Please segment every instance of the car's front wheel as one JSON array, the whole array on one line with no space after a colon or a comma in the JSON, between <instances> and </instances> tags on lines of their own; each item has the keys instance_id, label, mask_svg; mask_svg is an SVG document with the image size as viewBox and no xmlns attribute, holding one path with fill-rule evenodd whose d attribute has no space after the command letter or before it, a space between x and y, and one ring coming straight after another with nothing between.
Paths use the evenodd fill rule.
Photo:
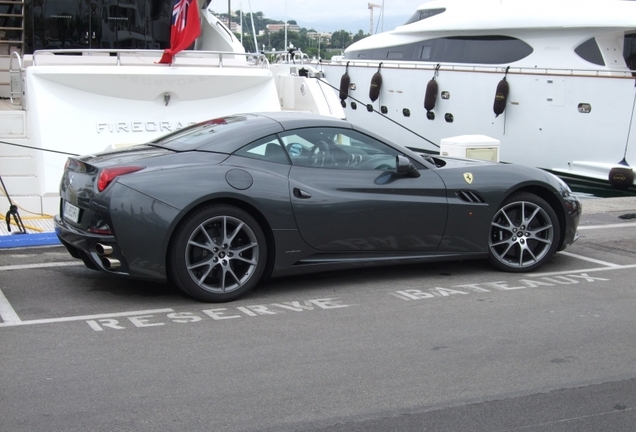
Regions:
<instances>
[{"instance_id":1,"label":"car's front wheel","mask_svg":"<svg viewBox=\"0 0 636 432\"><path fill-rule=\"evenodd\" d=\"M560 229L557 215L550 205L543 199L533 194L524 192L515 194L510 197L503 203L494 216L491 224L489 236L489 261L498 269L511 272L525 272L534 270L546 263L555 252L560 238Z\"/></svg>"},{"instance_id":2,"label":"car's front wheel","mask_svg":"<svg viewBox=\"0 0 636 432\"><path fill-rule=\"evenodd\" d=\"M250 290L257 284L263 273L267 257L266 239L262 230L256 220L243 210L229 205L215 204L196 210L185 218L176 230L171 243L169 254L170 276L181 290L199 300L209 302L221 302L233 300Z\"/></svg>"}]
</instances>

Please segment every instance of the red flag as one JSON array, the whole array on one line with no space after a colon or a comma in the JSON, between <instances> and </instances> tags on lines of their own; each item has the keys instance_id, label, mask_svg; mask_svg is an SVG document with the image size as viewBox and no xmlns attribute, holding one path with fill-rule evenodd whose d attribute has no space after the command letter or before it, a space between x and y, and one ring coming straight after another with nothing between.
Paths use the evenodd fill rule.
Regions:
<instances>
[{"instance_id":1,"label":"red flag","mask_svg":"<svg viewBox=\"0 0 636 432\"><path fill-rule=\"evenodd\" d=\"M200 22L198 8L196 0L174 0L172 18L170 48L165 50L163 55L159 63L170 64L172 63L174 55L190 46L200 34Z\"/></svg>"}]
</instances>

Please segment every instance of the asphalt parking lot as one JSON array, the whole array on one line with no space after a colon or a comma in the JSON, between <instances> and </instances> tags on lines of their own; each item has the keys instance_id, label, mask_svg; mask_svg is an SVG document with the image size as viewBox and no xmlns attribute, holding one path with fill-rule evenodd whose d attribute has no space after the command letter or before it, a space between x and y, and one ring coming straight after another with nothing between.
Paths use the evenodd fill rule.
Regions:
<instances>
[{"instance_id":1,"label":"asphalt parking lot","mask_svg":"<svg viewBox=\"0 0 636 432\"><path fill-rule=\"evenodd\" d=\"M632 431L636 420L636 349L633 342L636 300L636 219L620 219L630 208L609 208L607 202L597 213L590 207L581 224L580 239L568 250L558 254L539 272L528 274L501 273L478 261L354 270L271 280L236 302L221 304L198 303L169 286L121 279L84 268L59 247L0 250L0 431L228 430L308 430L579 431Z\"/></svg>"}]
</instances>

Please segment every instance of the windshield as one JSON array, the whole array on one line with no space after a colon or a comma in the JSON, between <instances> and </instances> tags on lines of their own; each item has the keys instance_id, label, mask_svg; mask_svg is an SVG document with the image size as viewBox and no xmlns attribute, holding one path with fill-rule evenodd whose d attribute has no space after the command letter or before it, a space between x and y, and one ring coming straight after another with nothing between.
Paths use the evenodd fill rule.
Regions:
<instances>
[{"instance_id":1,"label":"windshield","mask_svg":"<svg viewBox=\"0 0 636 432\"><path fill-rule=\"evenodd\" d=\"M445 12L446 8L440 8L436 9L429 9L419 10L415 12L415 14L404 24L407 25L419 21L423 20L432 16Z\"/></svg>"}]
</instances>

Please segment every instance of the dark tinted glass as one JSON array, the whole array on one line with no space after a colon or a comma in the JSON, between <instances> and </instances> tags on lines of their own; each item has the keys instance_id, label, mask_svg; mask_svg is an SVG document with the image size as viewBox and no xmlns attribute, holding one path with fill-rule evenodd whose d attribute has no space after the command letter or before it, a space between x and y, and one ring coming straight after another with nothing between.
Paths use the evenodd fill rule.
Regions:
<instances>
[{"instance_id":1,"label":"dark tinted glass","mask_svg":"<svg viewBox=\"0 0 636 432\"><path fill-rule=\"evenodd\" d=\"M465 39L466 44L462 63L498 64L511 63L519 60L531 54L533 50L528 44L516 38L501 36L487 36L483 37L474 37Z\"/></svg>"},{"instance_id":2,"label":"dark tinted glass","mask_svg":"<svg viewBox=\"0 0 636 432\"><path fill-rule=\"evenodd\" d=\"M438 14L442 13L447 9L443 8L438 8L440 9L434 9L420 10L416 11L414 15L405 23L405 25L425 19Z\"/></svg>"},{"instance_id":3,"label":"dark tinted glass","mask_svg":"<svg viewBox=\"0 0 636 432\"><path fill-rule=\"evenodd\" d=\"M384 170L395 169L396 157L401 152L376 139L351 129L331 128L323 128L306 128L287 131L279 135L294 165L319 168L355 170Z\"/></svg>"},{"instance_id":4,"label":"dark tinted glass","mask_svg":"<svg viewBox=\"0 0 636 432\"><path fill-rule=\"evenodd\" d=\"M234 132L238 128L242 127L247 118L243 116L231 116L222 118L210 120L185 128L160 138L152 143L177 151L193 150L217 140L223 139L223 137Z\"/></svg>"},{"instance_id":5,"label":"dark tinted glass","mask_svg":"<svg viewBox=\"0 0 636 432\"><path fill-rule=\"evenodd\" d=\"M37 49L82 48L115 49L163 49L169 47L171 14L173 5L171 0L128 0L124 1L76 0L25 0L24 38L25 42L24 53L32 53ZM12 40L19 36L19 32L12 30L1 39ZM21 6L16 2L10 14L14 14ZM0 13L6 12L0 8Z\"/></svg>"},{"instance_id":6,"label":"dark tinted glass","mask_svg":"<svg viewBox=\"0 0 636 432\"><path fill-rule=\"evenodd\" d=\"M408 44L397 47L391 47L360 51L352 51L345 53L345 58L361 58L382 60L387 59L398 59L395 53L399 52L402 60L425 61L444 63L498 64L509 64L525 58L533 52L532 47L523 41L512 37L494 35L490 36L477 36L455 37L433 39L413 44Z\"/></svg>"},{"instance_id":7,"label":"dark tinted glass","mask_svg":"<svg viewBox=\"0 0 636 432\"><path fill-rule=\"evenodd\" d=\"M591 63L598 65L604 66L605 64L603 58L596 41L593 37L579 46L575 49L575 53L585 60Z\"/></svg>"},{"instance_id":8,"label":"dark tinted glass","mask_svg":"<svg viewBox=\"0 0 636 432\"><path fill-rule=\"evenodd\" d=\"M636 70L636 34L629 34L625 35L624 42L624 49L623 53L627 66L632 70Z\"/></svg>"},{"instance_id":9,"label":"dark tinted glass","mask_svg":"<svg viewBox=\"0 0 636 432\"><path fill-rule=\"evenodd\" d=\"M271 162L285 164L289 164L289 160L286 155L286 153L276 135L272 135L258 140L243 147L234 153L237 155Z\"/></svg>"}]
</instances>

